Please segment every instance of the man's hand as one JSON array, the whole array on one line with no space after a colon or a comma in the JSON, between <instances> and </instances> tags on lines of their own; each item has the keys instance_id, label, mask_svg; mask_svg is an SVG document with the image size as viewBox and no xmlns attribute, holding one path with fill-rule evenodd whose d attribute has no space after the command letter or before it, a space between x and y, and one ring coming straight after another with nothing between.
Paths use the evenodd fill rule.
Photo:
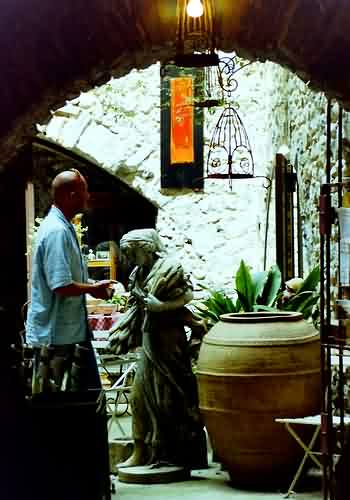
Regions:
<instances>
[{"instance_id":1,"label":"man's hand","mask_svg":"<svg viewBox=\"0 0 350 500\"><path fill-rule=\"evenodd\" d=\"M91 290L90 288L89 292L94 298L106 300L110 299L113 295L114 291L112 286L114 282L113 280L101 280L91 285Z\"/></svg>"},{"instance_id":2,"label":"man's hand","mask_svg":"<svg viewBox=\"0 0 350 500\"><path fill-rule=\"evenodd\" d=\"M94 297L99 299L108 300L113 296L114 290L112 286L115 282L114 280L102 280L95 283L82 283L74 282L66 286L60 287L55 289L56 293L64 297L77 296L87 293L91 294Z\"/></svg>"}]
</instances>

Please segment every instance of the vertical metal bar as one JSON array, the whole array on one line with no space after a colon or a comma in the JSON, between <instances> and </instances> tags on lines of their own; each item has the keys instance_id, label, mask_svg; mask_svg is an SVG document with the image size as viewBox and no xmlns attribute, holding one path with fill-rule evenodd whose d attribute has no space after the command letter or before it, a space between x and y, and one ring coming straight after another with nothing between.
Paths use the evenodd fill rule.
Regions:
<instances>
[{"instance_id":1,"label":"vertical metal bar","mask_svg":"<svg viewBox=\"0 0 350 500\"><path fill-rule=\"evenodd\" d=\"M345 382L343 356L344 352L342 344L340 345L338 355L339 353L339 382L338 391L340 395L340 428L339 428L341 448L343 449L345 438L345 432L344 417L345 411L344 390ZM343 110L341 106L339 106L338 123L338 198L338 207L342 206L342 164L343 150L342 152L343 134ZM338 231L338 239L337 243L338 257L338 271L340 268L340 240L339 229ZM342 336L341 343L345 337L344 326L344 320L340 318L339 325L341 329ZM339 282L338 287L338 298L343 298L343 291Z\"/></svg>"},{"instance_id":2,"label":"vertical metal bar","mask_svg":"<svg viewBox=\"0 0 350 500\"><path fill-rule=\"evenodd\" d=\"M338 125L338 182L340 183L338 186L338 207L342 206L342 188L341 183L343 179L342 172L343 149L343 110L341 106L339 106Z\"/></svg>"},{"instance_id":3,"label":"vertical metal bar","mask_svg":"<svg viewBox=\"0 0 350 500\"><path fill-rule=\"evenodd\" d=\"M267 248L268 236L269 226L270 210L272 193L274 177L275 175L275 166L273 166L271 172L271 177L269 186L267 189L266 213L265 227L264 242L264 252L263 265L263 269L265 272L267 265Z\"/></svg>"},{"instance_id":4,"label":"vertical metal bar","mask_svg":"<svg viewBox=\"0 0 350 500\"><path fill-rule=\"evenodd\" d=\"M284 158L282 154L276 154L275 179L275 210L276 244L276 262L281 271L282 282L286 281L284 260L285 258L285 248L284 244L285 238L284 211L285 204L284 201Z\"/></svg>"},{"instance_id":5,"label":"vertical metal bar","mask_svg":"<svg viewBox=\"0 0 350 500\"><path fill-rule=\"evenodd\" d=\"M303 261L304 263L303 254L303 241L302 224L300 208L300 189L298 179L298 155L295 158L294 166L296 174L296 187L297 209L297 238L298 260L298 276L303 276L304 272L304 268Z\"/></svg>"},{"instance_id":6,"label":"vertical metal bar","mask_svg":"<svg viewBox=\"0 0 350 500\"><path fill-rule=\"evenodd\" d=\"M329 391L329 377L327 368L328 364L328 354L327 350L328 330L326 307L327 279L325 274L326 262L326 255L325 251L327 236L329 229L329 185L322 185L319 203L319 214L320 220L319 224L320 230L320 340L321 376L321 445L323 460L323 488L324 500L328 500L329 496L329 475L330 461L329 457L330 447L330 441L328 415L328 401L330 396Z\"/></svg>"},{"instance_id":7,"label":"vertical metal bar","mask_svg":"<svg viewBox=\"0 0 350 500\"><path fill-rule=\"evenodd\" d=\"M343 131L343 112L342 107L339 106L338 127L338 183L339 181L338 188L338 207L342 207L342 192L343 192L341 183L343 179L342 170L342 159L343 153L342 149ZM338 259L338 270L340 270L340 241L339 228L338 230L338 239L337 243ZM341 286L338 286L338 299L343 298L343 291Z\"/></svg>"},{"instance_id":8,"label":"vertical metal bar","mask_svg":"<svg viewBox=\"0 0 350 500\"><path fill-rule=\"evenodd\" d=\"M331 116L332 104L331 99L328 99L327 103L326 120L326 182L329 183L331 182Z\"/></svg>"},{"instance_id":9,"label":"vertical metal bar","mask_svg":"<svg viewBox=\"0 0 350 500\"><path fill-rule=\"evenodd\" d=\"M339 357L339 379L338 390L340 402L340 418L339 435L341 446L342 450L344 445L345 439L345 433L344 418L345 414L344 387L345 383L344 370L343 355L344 353L342 344L341 346L340 344L338 353Z\"/></svg>"},{"instance_id":10,"label":"vertical metal bar","mask_svg":"<svg viewBox=\"0 0 350 500\"><path fill-rule=\"evenodd\" d=\"M333 427L332 410L332 391L331 368L331 351L329 335L331 324L331 237L331 209L332 205L331 196L331 191L329 188L328 195L328 203L327 205L329 221L328 220L329 229L326 236L326 260L325 264L326 276L326 313L327 343L326 356L327 378L327 421L328 447L328 480L329 498L333 500L334 496L334 473L333 453L335 448ZM326 125L327 133L326 170L326 175L327 183L331 183L331 159L332 155L331 144L331 120L332 104L331 99L328 99L327 106L327 121Z\"/></svg>"},{"instance_id":11,"label":"vertical metal bar","mask_svg":"<svg viewBox=\"0 0 350 500\"><path fill-rule=\"evenodd\" d=\"M324 314L325 310L324 269L324 241L325 237L322 231L322 226L321 222L322 216L322 204L324 196L321 187L321 192L319 204L320 216L320 295L320 351L321 373L321 448L322 452L323 474L322 483L323 481L323 496L324 500L327 500L328 496L328 483L327 479L328 475L327 466L327 445L325 431L322 418L326 411L326 384L325 361L324 338L325 340L325 319Z\"/></svg>"},{"instance_id":12,"label":"vertical metal bar","mask_svg":"<svg viewBox=\"0 0 350 500\"><path fill-rule=\"evenodd\" d=\"M329 483L328 487L329 491L329 498L333 500L334 496L334 480L333 453L335 448L333 427L332 410L332 391L331 368L331 351L329 335L331 323L331 236L331 221L329 218L329 230L326 236L326 311L327 343L326 356L327 378L327 419L328 449L328 460L329 464L328 469L328 477ZM332 103L330 98L327 103L327 121L326 126L327 130L326 175L327 183L331 183L331 159L332 155L331 144L331 121ZM329 189L328 196L328 217L331 218L331 207L332 203L331 198L331 192Z\"/></svg>"},{"instance_id":13,"label":"vertical metal bar","mask_svg":"<svg viewBox=\"0 0 350 500\"><path fill-rule=\"evenodd\" d=\"M293 169L292 165L286 161L285 168L285 190L286 211L285 215L286 219L286 243L285 241L286 249L286 278L289 279L295 277L295 246L294 237L295 233L294 228L294 203L295 181Z\"/></svg>"},{"instance_id":14,"label":"vertical metal bar","mask_svg":"<svg viewBox=\"0 0 350 500\"><path fill-rule=\"evenodd\" d=\"M330 190L331 172L331 100L329 99L327 103L326 122L327 143L326 144L326 180L327 184L321 186L320 205L320 256L321 278L320 288L321 344L321 374L322 396L322 410L321 414L322 418L321 431L323 462L323 488L324 500L332 499L334 495L333 480L333 438L332 409L331 362L331 349L329 341L329 336L331 320L330 288L331 280L330 268L331 220L331 194Z\"/></svg>"},{"instance_id":15,"label":"vertical metal bar","mask_svg":"<svg viewBox=\"0 0 350 500\"><path fill-rule=\"evenodd\" d=\"M327 325L330 325L331 310L330 297L330 290L331 276L330 272L331 252L330 229L326 236L326 285L327 283L326 291L326 311ZM332 100L328 99L327 106L327 121L326 125L327 133L327 139L326 162L326 182L329 184L331 181L331 112L332 106L331 101ZM331 207L330 191L328 191L329 200L328 207L329 211Z\"/></svg>"},{"instance_id":16,"label":"vertical metal bar","mask_svg":"<svg viewBox=\"0 0 350 500\"><path fill-rule=\"evenodd\" d=\"M287 181L288 177L288 173L287 162L285 157L283 157L283 218L284 231L283 254L283 269L284 281L286 281L290 278L288 270L289 270L289 249L288 245L289 231L289 205L288 200L289 202L288 191L288 183Z\"/></svg>"}]
</instances>

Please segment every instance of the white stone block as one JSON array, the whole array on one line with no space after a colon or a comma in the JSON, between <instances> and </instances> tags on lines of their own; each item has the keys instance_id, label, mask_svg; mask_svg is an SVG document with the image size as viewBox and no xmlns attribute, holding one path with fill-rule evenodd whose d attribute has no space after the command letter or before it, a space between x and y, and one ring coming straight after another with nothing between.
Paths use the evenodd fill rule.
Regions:
<instances>
[{"instance_id":1,"label":"white stone block","mask_svg":"<svg viewBox=\"0 0 350 500\"><path fill-rule=\"evenodd\" d=\"M133 152L133 154L129 156L126 160L126 165L129 167L136 167L141 164L150 156L153 150L153 145L147 144L145 144L137 150Z\"/></svg>"},{"instance_id":2,"label":"white stone block","mask_svg":"<svg viewBox=\"0 0 350 500\"><path fill-rule=\"evenodd\" d=\"M94 106L96 102L97 99L93 92L84 92L86 93L81 93L78 99L79 101L79 106L84 109L88 109Z\"/></svg>"},{"instance_id":3,"label":"white stone block","mask_svg":"<svg viewBox=\"0 0 350 500\"><path fill-rule=\"evenodd\" d=\"M80 138L77 146L81 151L85 151L89 156L93 157L97 161L108 166L118 165L119 161L123 157L123 153L120 149L120 143L117 135L112 133L106 128L93 122L91 122Z\"/></svg>"},{"instance_id":4,"label":"white stone block","mask_svg":"<svg viewBox=\"0 0 350 500\"><path fill-rule=\"evenodd\" d=\"M51 120L49 122L46 127L46 131L45 132L47 137L52 140L56 141L60 143L61 141L61 133L63 129L63 128L67 122L67 118L60 116L53 116Z\"/></svg>"},{"instance_id":5,"label":"white stone block","mask_svg":"<svg viewBox=\"0 0 350 500\"><path fill-rule=\"evenodd\" d=\"M91 121L91 116L85 112L81 112L77 118L67 121L61 132L60 142L67 148L74 148L77 144L81 136Z\"/></svg>"}]
</instances>

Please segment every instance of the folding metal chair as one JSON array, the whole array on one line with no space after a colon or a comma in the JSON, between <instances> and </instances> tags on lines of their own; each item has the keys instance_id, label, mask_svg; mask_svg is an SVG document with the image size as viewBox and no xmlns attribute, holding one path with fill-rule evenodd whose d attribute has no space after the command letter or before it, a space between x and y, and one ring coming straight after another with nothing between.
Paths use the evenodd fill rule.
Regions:
<instances>
[{"instance_id":1,"label":"folding metal chair","mask_svg":"<svg viewBox=\"0 0 350 500\"><path fill-rule=\"evenodd\" d=\"M322 470L322 463L317 457L321 455L321 452L314 449L315 444L321 428L321 415L315 415L298 418L276 418L275 421L284 424L287 430L302 448L305 452L303 457L295 474L286 494L284 495L287 499L294 492L294 488L303 471L304 465L309 457L319 469ZM299 425L310 425L314 427L314 431L311 440L306 444L294 428ZM341 423L340 416L333 416L333 426L338 428ZM349 426L350 424L350 416L344 416L344 425Z\"/></svg>"},{"instance_id":2,"label":"folding metal chair","mask_svg":"<svg viewBox=\"0 0 350 500\"><path fill-rule=\"evenodd\" d=\"M126 369L110 388L105 389L107 405L107 410L110 417L108 423L108 433L110 433L113 423L116 423L122 435L127 436L119 420L120 413L118 409L121 404L129 404L128 397L131 391L133 379L137 366L137 361L132 361ZM123 395L125 397L124 402L122 400Z\"/></svg>"}]
</instances>

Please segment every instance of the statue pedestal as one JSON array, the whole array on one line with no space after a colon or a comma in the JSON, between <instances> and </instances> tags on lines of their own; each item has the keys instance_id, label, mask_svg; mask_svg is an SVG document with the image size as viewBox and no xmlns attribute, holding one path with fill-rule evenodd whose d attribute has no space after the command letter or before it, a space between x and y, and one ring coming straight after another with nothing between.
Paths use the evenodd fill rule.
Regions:
<instances>
[{"instance_id":1,"label":"statue pedestal","mask_svg":"<svg viewBox=\"0 0 350 500\"><path fill-rule=\"evenodd\" d=\"M119 481L127 483L148 484L157 484L175 482L184 481L190 479L190 470L183 467L175 466L159 466L148 465L144 466L122 467L118 468L118 477Z\"/></svg>"}]
</instances>

